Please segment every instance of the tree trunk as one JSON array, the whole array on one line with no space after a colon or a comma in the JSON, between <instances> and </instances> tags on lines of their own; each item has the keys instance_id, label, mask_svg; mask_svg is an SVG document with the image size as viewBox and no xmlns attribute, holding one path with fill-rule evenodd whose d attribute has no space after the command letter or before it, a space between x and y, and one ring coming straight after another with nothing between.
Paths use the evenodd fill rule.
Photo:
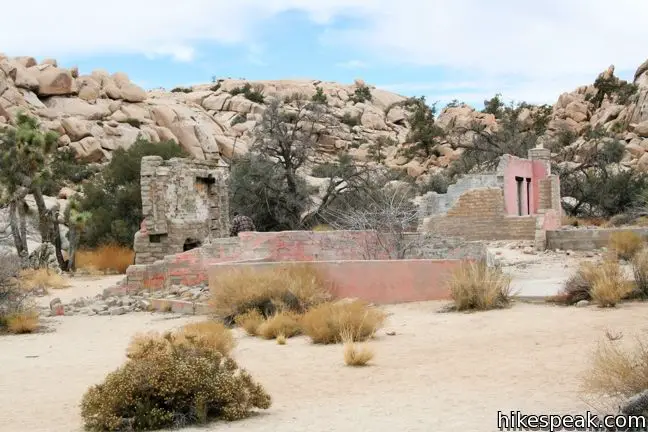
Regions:
<instances>
[{"instance_id":1,"label":"tree trunk","mask_svg":"<svg viewBox=\"0 0 648 432\"><path fill-rule=\"evenodd\" d=\"M62 253L62 244L60 236L60 232L58 222L58 206L50 210L47 209L40 186L33 186L32 190L38 210L39 216L39 230L41 234L42 243L50 243L54 245L58 265L61 270L66 271L67 266Z\"/></svg>"},{"instance_id":2,"label":"tree trunk","mask_svg":"<svg viewBox=\"0 0 648 432\"><path fill-rule=\"evenodd\" d=\"M24 219L24 212L22 208L23 204L22 201L11 201L9 207L10 226L15 247L23 268L27 268L29 265L28 263L29 253L26 240L26 225Z\"/></svg>"},{"instance_id":3,"label":"tree trunk","mask_svg":"<svg viewBox=\"0 0 648 432\"><path fill-rule=\"evenodd\" d=\"M78 228L72 223L69 228L69 241L68 266L68 271L72 272L76 271L75 256L78 245L78 237L77 232Z\"/></svg>"}]
</instances>

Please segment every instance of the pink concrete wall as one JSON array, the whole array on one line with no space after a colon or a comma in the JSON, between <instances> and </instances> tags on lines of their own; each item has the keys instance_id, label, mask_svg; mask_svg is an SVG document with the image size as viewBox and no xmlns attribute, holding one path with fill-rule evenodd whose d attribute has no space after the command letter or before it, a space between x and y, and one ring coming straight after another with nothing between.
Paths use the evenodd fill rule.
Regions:
<instances>
[{"instance_id":1,"label":"pink concrete wall","mask_svg":"<svg viewBox=\"0 0 648 432\"><path fill-rule=\"evenodd\" d=\"M518 215L518 204L517 183L515 177L521 177L524 179L522 196L523 200L522 205L522 215L528 215L527 209L530 209L530 214L536 214L539 206L540 195L539 180L547 176L546 168L541 161L534 161L514 157L510 157L507 165L504 170L504 188L505 210L508 215ZM531 178L529 198L530 196L531 202L527 204L526 178Z\"/></svg>"},{"instance_id":2,"label":"pink concrete wall","mask_svg":"<svg viewBox=\"0 0 648 432\"><path fill-rule=\"evenodd\" d=\"M324 261L308 263L331 284L331 290L336 298L357 298L378 304L389 304L407 302L437 300L450 300L450 295L447 283L451 271L460 265L461 260L388 260L384 261ZM209 269L210 284L217 287L219 277L228 272L242 267L261 269L281 269L291 265L301 265L294 262L267 262L269 263L223 264L212 265Z\"/></svg>"}]
</instances>

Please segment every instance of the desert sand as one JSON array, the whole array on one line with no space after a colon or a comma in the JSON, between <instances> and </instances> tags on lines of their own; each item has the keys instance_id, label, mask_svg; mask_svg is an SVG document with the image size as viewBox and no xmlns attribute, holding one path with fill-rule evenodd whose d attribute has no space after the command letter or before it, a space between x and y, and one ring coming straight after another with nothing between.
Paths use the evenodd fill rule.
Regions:
<instances>
[{"instance_id":1,"label":"desert sand","mask_svg":"<svg viewBox=\"0 0 648 432\"><path fill-rule=\"evenodd\" d=\"M273 395L273 407L244 421L232 423L216 422L205 428L188 427L187 431L369 431L384 430L456 432L497 430L497 412L516 410L528 413L583 413L594 408L591 397L582 392L581 380L598 342L604 339L606 330L623 336L622 343L646 331L645 318L648 304L625 303L614 309L562 307L518 301L509 309L477 313L440 313L447 302L412 303L385 307L390 314L386 327L369 344L377 353L371 367L353 368L344 366L341 346L314 346L304 337L290 339L285 346L252 338L236 330L238 346L232 355ZM82 430L79 405L84 392L125 361L125 350L131 337L141 331L171 329L206 317L184 317L171 314L134 313L121 316L69 316L43 319L48 331L39 334L0 337L0 432L76 432ZM539 258L508 253L506 270L512 274L517 288L554 290L552 283L561 283L577 263L576 257ZM72 297L97 294L116 278L73 278L73 287L49 296Z\"/></svg>"}]
</instances>

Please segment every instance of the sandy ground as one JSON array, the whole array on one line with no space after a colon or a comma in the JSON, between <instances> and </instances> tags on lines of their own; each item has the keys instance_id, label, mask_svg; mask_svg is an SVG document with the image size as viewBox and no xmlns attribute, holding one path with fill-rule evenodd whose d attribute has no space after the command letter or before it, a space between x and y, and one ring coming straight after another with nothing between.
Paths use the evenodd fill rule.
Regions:
<instances>
[{"instance_id":1,"label":"sandy ground","mask_svg":"<svg viewBox=\"0 0 648 432\"><path fill-rule=\"evenodd\" d=\"M623 304L616 310L573 308L516 303L511 309L472 314L438 313L444 302L429 302L387 307L391 315L387 326L370 345L377 352L374 365L367 368L349 368L342 364L342 346L313 346L304 338L291 339L285 347L237 333L238 345L233 355L274 396L273 408L257 416L237 423L214 423L205 428L188 428L194 431L360 431L393 430L414 431L497 431L497 412L515 410L531 413L582 413L589 408L580 390L580 378L594 348L607 329L625 334L624 340L646 330L647 304ZM80 316L50 318L45 320L51 332L22 336L4 336L0 341L0 431L73 432L82 431L78 405L86 389L101 380L125 360L124 352L131 336L140 331L169 329L200 318L144 313L116 317ZM385 331L396 331L396 336L386 336Z\"/></svg>"}]
</instances>

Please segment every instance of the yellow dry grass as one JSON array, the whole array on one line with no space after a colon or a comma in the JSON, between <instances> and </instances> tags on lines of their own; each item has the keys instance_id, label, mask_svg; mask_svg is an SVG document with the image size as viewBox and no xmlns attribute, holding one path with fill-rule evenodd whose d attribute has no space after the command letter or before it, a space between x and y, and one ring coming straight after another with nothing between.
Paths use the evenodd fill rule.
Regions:
<instances>
[{"instance_id":1,"label":"yellow dry grass","mask_svg":"<svg viewBox=\"0 0 648 432\"><path fill-rule=\"evenodd\" d=\"M590 291L591 298L601 307L612 307L633 291L633 285L627 282L624 277L622 269L617 261L606 260L594 268L593 272L590 276L592 281Z\"/></svg>"},{"instance_id":2,"label":"yellow dry grass","mask_svg":"<svg viewBox=\"0 0 648 432\"><path fill-rule=\"evenodd\" d=\"M6 325L9 333L18 334L25 334L32 333L39 328L39 317L37 312L33 311L26 311L9 315L6 319Z\"/></svg>"},{"instance_id":3,"label":"yellow dry grass","mask_svg":"<svg viewBox=\"0 0 648 432\"><path fill-rule=\"evenodd\" d=\"M285 335L281 334L276 337L276 341L278 345L286 345L287 341L287 339Z\"/></svg>"},{"instance_id":4,"label":"yellow dry grass","mask_svg":"<svg viewBox=\"0 0 648 432\"><path fill-rule=\"evenodd\" d=\"M584 378L585 389L590 392L611 395L632 396L648 388L648 340L638 340L635 346L623 348L620 341L605 340L600 343L594 354L592 363Z\"/></svg>"},{"instance_id":5,"label":"yellow dry grass","mask_svg":"<svg viewBox=\"0 0 648 432\"><path fill-rule=\"evenodd\" d=\"M212 281L211 286L212 295L210 303L216 315L222 317L234 317L255 309L259 310L270 303L275 309L299 312L330 299L331 296L326 282L317 271L305 263L304 265L290 265L282 268L266 269L245 268L233 270L218 277L217 281Z\"/></svg>"},{"instance_id":6,"label":"yellow dry grass","mask_svg":"<svg viewBox=\"0 0 648 432\"><path fill-rule=\"evenodd\" d=\"M359 367L360 366L365 366L375 357L375 352L367 346L360 346L353 341L358 338L348 328L342 332L341 338L343 343L343 355L345 364L349 366Z\"/></svg>"},{"instance_id":7,"label":"yellow dry grass","mask_svg":"<svg viewBox=\"0 0 648 432\"><path fill-rule=\"evenodd\" d=\"M616 254L618 258L630 261L643 246L643 240L640 235L632 231L621 231L610 234L608 246L610 251Z\"/></svg>"},{"instance_id":8,"label":"yellow dry grass","mask_svg":"<svg viewBox=\"0 0 648 432\"><path fill-rule=\"evenodd\" d=\"M466 261L453 271L448 284L455 309L459 311L468 310L487 310L505 307L509 304L513 295L511 287L511 278L502 272L501 269L489 267L484 262L476 262Z\"/></svg>"},{"instance_id":9,"label":"yellow dry grass","mask_svg":"<svg viewBox=\"0 0 648 432\"><path fill-rule=\"evenodd\" d=\"M257 334L263 338L268 340L277 338L281 335L287 338L293 337L298 335L302 332L299 315L294 313L281 311L277 313L260 324L257 329Z\"/></svg>"},{"instance_id":10,"label":"yellow dry grass","mask_svg":"<svg viewBox=\"0 0 648 432\"><path fill-rule=\"evenodd\" d=\"M386 319L385 312L362 301L357 300L348 302L325 303L317 306L308 311L302 318L301 322L303 331L314 343L321 344L337 343L342 341L342 336L346 334L351 335L354 342L366 340L374 336L375 332L382 327Z\"/></svg>"},{"instance_id":11,"label":"yellow dry grass","mask_svg":"<svg viewBox=\"0 0 648 432\"><path fill-rule=\"evenodd\" d=\"M127 268L134 263L134 252L129 248L117 245L105 245L93 250L81 250L76 253L75 260L77 269L93 272L101 272L105 273L113 271L121 274L125 274Z\"/></svg>"},{"instance_id":12,"label":"yellow dry grass","mask_svg":"<svg viewBox=\"0 0 648 432\"><path fill-rule=\"evenodd\" d=\"M259 327L264 321L264 317L258 310L254 309L243 314L239 315L235 318L235 323L246 331L247 334L251 336L257 336Z\"/></svg>"},{"instance_id":13,"label":"yellow dry grass","mask_svg":"<svg viewBox=\"0 0 648 432\"><path fill-rule=\"evenodd\" d=\"M53 270L44 268L35 270L31 269L20 271L19 281L22 288L26 290L42 290L46 291L49 289L62 289L70 287L70 284L68 278L57 273Z\"/></svg>"}]
</instances>

